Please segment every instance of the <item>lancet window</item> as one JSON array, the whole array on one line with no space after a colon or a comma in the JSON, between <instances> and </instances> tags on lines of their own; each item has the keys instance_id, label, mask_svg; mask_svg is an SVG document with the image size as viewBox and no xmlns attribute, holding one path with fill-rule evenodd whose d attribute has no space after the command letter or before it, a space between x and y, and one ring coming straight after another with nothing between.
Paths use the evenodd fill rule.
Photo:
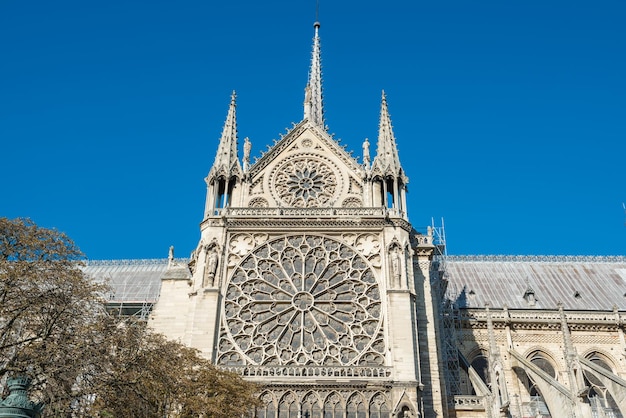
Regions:
<instances>
[{"instance_id":1,"label":"lancet window","mask_svg":"<svg viewBox=\"0 0 626 418\"><path fill-rule=\"evenodd\" d=\"M285 392L279 397L280 401L269 391L264 393L261 397L262 406L256 407L255 412L255 418L391 418L390 408L386 396L379 392L358 392L332 391L323 396L315 391L301 392L296 391Z\"/></svg>"}]
</instances>

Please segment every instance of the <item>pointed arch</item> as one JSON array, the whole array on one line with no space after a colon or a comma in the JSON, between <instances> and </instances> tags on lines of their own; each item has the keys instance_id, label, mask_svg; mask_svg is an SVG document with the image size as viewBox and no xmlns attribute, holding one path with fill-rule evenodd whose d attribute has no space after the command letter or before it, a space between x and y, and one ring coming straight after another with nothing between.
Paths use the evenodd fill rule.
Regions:
<instances>
[{"instance_id":1,"label":"pointed arch","mask_svg":"<svg viewBox=\"0 0 626 418\"><path fill-rule=\"evenodd\" d=\"M255 407L255 418L276 418L276 414L277 404L276 399L273 393L269 391L266 391L261 394L259 398L263 405Z\"/></svg>"},{"instance_id":2,"label":"pointed arch","mask_svg":"<svg viewBox=\"0 0 626 418\"><path fill-rule=\"evenodd\" d=\"M514 368L518 378L527 392L522 397L522 409L533 414L554 414L564 413L571 408L571 399L569 393L565 387L558 382L558 366L553 355L541 348L535 347L528 350L524 356L521 356L511 349L510 353L518 360L519 366Z\"/></svg>"},{"instance_id":3,"label":"pointed arch","mask_svg":"<svg viewBox=\"0 0 626 418\"><path fill-rule=\"evenodd\" d=\"M369 404L369 418L390 418L390 406L389 401L385 395L381 392L377 392L371 397Z\"/></svg>"},{"instance_id":4,"label":"pointed arch","mask_svg":"<svg viewBox=\"0 0 626 418\"><path fill-rule=\"evenodd\" d=\"M301 408L301 418L322 418L322 407L323 403L317 393L311 391L306 394L302 399Z\"/></svg>"},{"instance_id":5,"label":"pointed arch","mask_svg":"<svg viewBox=\"0 0 626 418\"><path fill-rule=\"evenodd\" d=\"M278 411L277 418L299 418L299 409L297 399L298 399L295 393L290 390L283 395L278 404Z\"/></svg>"},{"instance_id":6,"label":"pointed arch","mask_svg":"<svg viewBox=\"0 0 626 418\"><path fill-rule=\"evenodd\" d=\"M626 410L625 391L624 381L615 374L616 364L615 360L608 354L600 350L593 349L588 351L583 357L585 361L581 360L585 385L589 387L588 398L590 406L594 415L622 418L624 410Z\"/></svg>"},{"instance_id":7,"label":"pointed arch","mask_svg":"<svg viewBox=\"0 0 626 418\"><path fill-rule=\"evenodd\" d=\"M367 418L367 403L365 398L358 392L354 392L349 398L346 404L346 418Z\"/></svg>"},{"instance_id":8,"label":"pointed arch","mask_svg":"<svg viewBox=\"0 0 626 418\"><path fill-rule=\"evenodd\" d=\"M323 418L345 418L345 401L341 395L337 392L331 392L326 398L324 402L323 411Z\"/></svg>"}]
</instances>

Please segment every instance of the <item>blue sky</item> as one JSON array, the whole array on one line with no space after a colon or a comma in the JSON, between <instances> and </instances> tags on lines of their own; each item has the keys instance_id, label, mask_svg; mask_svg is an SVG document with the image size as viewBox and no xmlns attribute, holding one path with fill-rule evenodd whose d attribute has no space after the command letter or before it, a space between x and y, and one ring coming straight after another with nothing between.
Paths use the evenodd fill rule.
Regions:
<instances>
[{"instance_id":1,"label":"blue sky","mask_svg":"<svg viewBox=\"0 0 626 418\"><path fill-rule=\"evenodd\" d=\"M381 89L386 91L402 162L409 177L409 218L418 230L444 219L449 254L626 255L626 231L622 202L626 201L626 7L623 0L583 1L336 1L321 1L320 12L326 121L331 131L359 156L363 138L376 139ZM293 122L300 122L315 19L315 1L69 1L0 1L0 136L3 185L0 195L0 217L29 217L39 224L66 232L91 259L166 257L170 244L175 246L177 256L187 256L197 243L205 196L204 179L212 164L232 90L237 90L240 141L250 136L256 157Z\"/></svg>"}]
</instances>

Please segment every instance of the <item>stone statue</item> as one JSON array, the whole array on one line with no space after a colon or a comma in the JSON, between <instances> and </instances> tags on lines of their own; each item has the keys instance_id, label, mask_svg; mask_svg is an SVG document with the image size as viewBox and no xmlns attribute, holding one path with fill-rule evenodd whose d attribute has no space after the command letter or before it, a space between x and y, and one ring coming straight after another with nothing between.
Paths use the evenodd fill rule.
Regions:
<instances>
[{"instance_id":1,"label":"stone statue","mask_svg":"<svg viewBox=\"0 0 626 418\"><path fill-rule=\"evenodd\" d=\"M369 148L370 144L368 139L366 137L363 143L363 164L367 166L369 166L370 162L370 153Z\"/></svg>"},{"instance_id":2,"label":"stone statue","mask_svg":"<svg viewBox=\"0 0 626 418\"><path fill-rule=\"evenodd\" d=\"M394 285L401 287L401 272L400 253L399 255L400 249L395 245L390 252L391 262L393 281Z\"/></svg>"},{"instance_id":3,"label":"stone statue","mask_svg":"<svg viewBox=\"0 0 626 418\"><path fill-rule=\"evenodd\" d=\"M205 247L206 255L206 263L204 273L203 283L203 287L215 287L215 277L217 269L218 262L218 258L217 243L213 242Z\"/></svg>"},{"instance_id":4,"label":"stone statue","mask_svg":"<svg viewBox=\"0 0 626 418\"><path fill-rule=\"evenodd\" d=\"M248 171L249 167L250 159L251 146L251 142L247 136L244 140L244 144L243 163L243 169L245 172Z\"/></svg>"},{"instance_id":5,"label":"stone statue","mask_svg":"<svg viewBox=\"0 0 626 418\"><path fill-rule=\"evenodd\" d=\"M168 260L171 262L174 258L174 246L170 246L169 249Z\"/></svg>"}]
</instances>

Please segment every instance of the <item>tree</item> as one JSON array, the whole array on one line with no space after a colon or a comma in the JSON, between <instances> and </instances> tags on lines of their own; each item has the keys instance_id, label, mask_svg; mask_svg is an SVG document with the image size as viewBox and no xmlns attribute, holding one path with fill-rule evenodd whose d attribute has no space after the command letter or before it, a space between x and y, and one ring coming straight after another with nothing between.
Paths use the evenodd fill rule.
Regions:
<instances>
[{"instance_id":1,"label":"tree","mask_svg":"<svg viewBox=\"0 0 626 418\"><path fill-rule=\"evenodd\" d=\"M93 410L104 416L119 417L123 416L144 417L159 417L170 415L181 417L207 417L222 418L245 415L257 402L255 394L257 390L256 386L243 381L238 375L218 370L207 360L200 358L196 350L184 346L176 342L166 340L162 335L153 333L136 323L130 323L120 328L111 352L112 360Z\"/></svg>"},{"instance_id":2,"label":"tree","mask_svg":"<svg viewBox=\"0 0 626 418\"><path fill-rule=\"evenodd\" d=\"M24 374L33 379L33 395L47 406L43 416L160 417L213 417L240 416L256 403L255 386L236 375L219 370L193 350L152 332L140 321L112 316L106 311L106 284L92 282L81 270L83 255L73 242L64 234L54 230L39 227L29 220L0 218L0 379L4 382L10 374Z\"/></svg>"}]
</instances>

